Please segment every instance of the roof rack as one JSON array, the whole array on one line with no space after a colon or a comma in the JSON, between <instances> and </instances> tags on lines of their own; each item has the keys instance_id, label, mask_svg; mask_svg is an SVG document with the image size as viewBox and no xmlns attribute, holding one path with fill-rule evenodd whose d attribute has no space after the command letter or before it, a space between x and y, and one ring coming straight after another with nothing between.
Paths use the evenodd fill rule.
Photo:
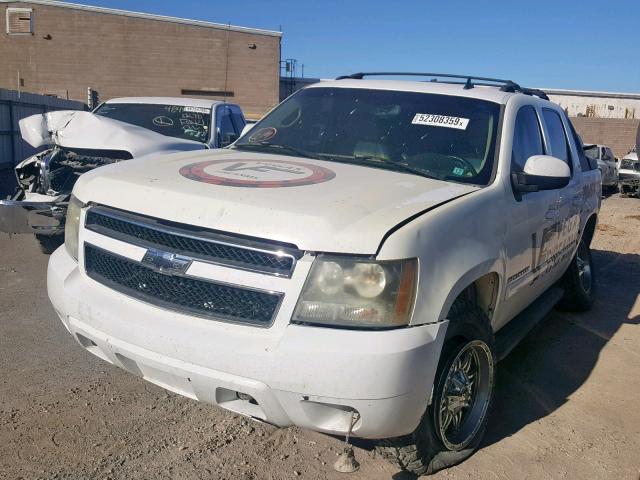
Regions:
<instances>
[{"instance_id":1,"label":"roof rack","mask_svg":"<svg viewBox=\"0 0 640 480\"><path fill-rule=\"evenodd\" d=\"M440 82L454 84L463 84L465 89L471 89L475 86L500 86L500 90L505 92L516 93L516 92L539 97L546 100L549 100L548 96L541 90L522 87L511 80L465 75L413 72L360 72L349 75L339 76L335 80L352 79L362 79L366 76L410 76L431 77L431 82ZM464 80L463 82L448 80L438 80L440 79L459 79Z\"/></svg>"}]
</instances>

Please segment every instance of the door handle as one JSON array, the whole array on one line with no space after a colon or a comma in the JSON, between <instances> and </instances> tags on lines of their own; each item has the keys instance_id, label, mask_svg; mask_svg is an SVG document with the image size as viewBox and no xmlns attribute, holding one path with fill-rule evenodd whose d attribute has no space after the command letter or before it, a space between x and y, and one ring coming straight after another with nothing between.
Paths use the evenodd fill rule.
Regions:
<instances>
[{"instance_id":1,"label":"door handle","mask_svg":"<svg viewBox=\"0 0 640 480\"><path fill-rule=\"evenodd\" d=\"M554 219L558 217L559 215L559 211L556 209L550 209L546 211L545 215L545 219Z\"/></svg>"}]
</instances>

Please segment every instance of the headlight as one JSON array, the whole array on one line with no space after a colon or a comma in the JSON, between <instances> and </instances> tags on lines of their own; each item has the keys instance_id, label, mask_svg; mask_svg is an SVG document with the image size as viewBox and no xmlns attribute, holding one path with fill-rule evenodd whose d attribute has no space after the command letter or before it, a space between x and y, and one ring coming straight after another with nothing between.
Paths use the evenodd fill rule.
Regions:
<instances>
[{"instance_id":1,"label":"headlight","mask_svg":"<svg viewBox=\"0 0 640 480\"><path fill-rule=\"evenodd\" d=\"M622 159L620 163L620 168L627 169L631 169L633 168L633 164L632 160L628 159Z\"/></svg>"},{"instance_id":2,"label":"headlight","mask_svg":"<svg viewBox=\"0 0 640 480\"><path fill-rule=\"evenodd\" d=\"M418 269L416 259L377 262L371 260L322 255L315 260L308 277L293 315L292 321L298 323L319 324L350 327L384 328L408 325L415 296Z\"/></svg>"},{"instance_id":3,"label":"headlight","mask_svg":"<svg viewBox=\"0 0 640 480\"><path fill-rule=\"evenodd\" d=\"M71 196L67 209L65 228L65 247L70 256L72 256L77 262L78 256L79 230L80 216L81 210L85 205L72 195Z\"/></svg>"}]
</instances>

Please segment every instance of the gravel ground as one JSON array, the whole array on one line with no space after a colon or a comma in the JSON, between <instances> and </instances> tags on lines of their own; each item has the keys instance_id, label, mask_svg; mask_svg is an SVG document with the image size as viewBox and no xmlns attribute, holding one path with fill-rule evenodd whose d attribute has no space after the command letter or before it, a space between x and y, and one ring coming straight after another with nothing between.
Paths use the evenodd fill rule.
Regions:
<instances>
[{"instance_id":1,"label":"gravel ground","mask_svg":"<svg viewBox=\"0 0 640 480\"><path fill-rule=\"evenodd\" d=\"M368 479L411 478L374 456L368 444L360 444L355 452L362 469L351 476L334 472L331 467L342 445L339 439L295 428L281 429L254 422L212 406L182 398L100 361L75 343L58 320L47 299L45 287L46 256L40 254L33 237L1 235L0 240L0 357L3 366L0 381L0 478L86 479L157 478L204 479ZM591 313L578 315L553 312L499 366L496 400L483 448L465 463L433 476L437 479L527 479L550 478L639 479L640 462L640 348L640 200L614 196L604 200L600 223L592 246L598 277L599 299Z\"/></svg>"}]
</instances>

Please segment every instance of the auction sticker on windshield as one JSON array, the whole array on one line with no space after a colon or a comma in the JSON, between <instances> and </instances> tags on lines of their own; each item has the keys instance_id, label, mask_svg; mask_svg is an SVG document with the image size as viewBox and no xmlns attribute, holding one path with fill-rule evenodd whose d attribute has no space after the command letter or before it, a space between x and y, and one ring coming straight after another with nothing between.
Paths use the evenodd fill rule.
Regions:
<instances>
[{"instance_id":1,"label":"auction sticker on windshield","mask_svg":"<svg viewBox=\"0 0 640 480\"><path fill-rule=\"evenodd\" d=\"M301 162L287 161L251 161L229 160L213 160L193 163L180 168L179 173L187 179L217 185L239 187L268 188L276 188L309 185L321 183L331 180L336 176L335 172L327 168Z\"/></svg>"},{"instance_id":2,"label":"auction sticker on windshield","mask_svg":"<svg viewBox=\"0 0 640 480\"><path fill-rule=\"evenodd\" d=\"M452 128L466 130L469 120L469 119L453 116L431 114L417 113L412 120L412 124L442 127Z\"/></svg>"}]
</instances>

